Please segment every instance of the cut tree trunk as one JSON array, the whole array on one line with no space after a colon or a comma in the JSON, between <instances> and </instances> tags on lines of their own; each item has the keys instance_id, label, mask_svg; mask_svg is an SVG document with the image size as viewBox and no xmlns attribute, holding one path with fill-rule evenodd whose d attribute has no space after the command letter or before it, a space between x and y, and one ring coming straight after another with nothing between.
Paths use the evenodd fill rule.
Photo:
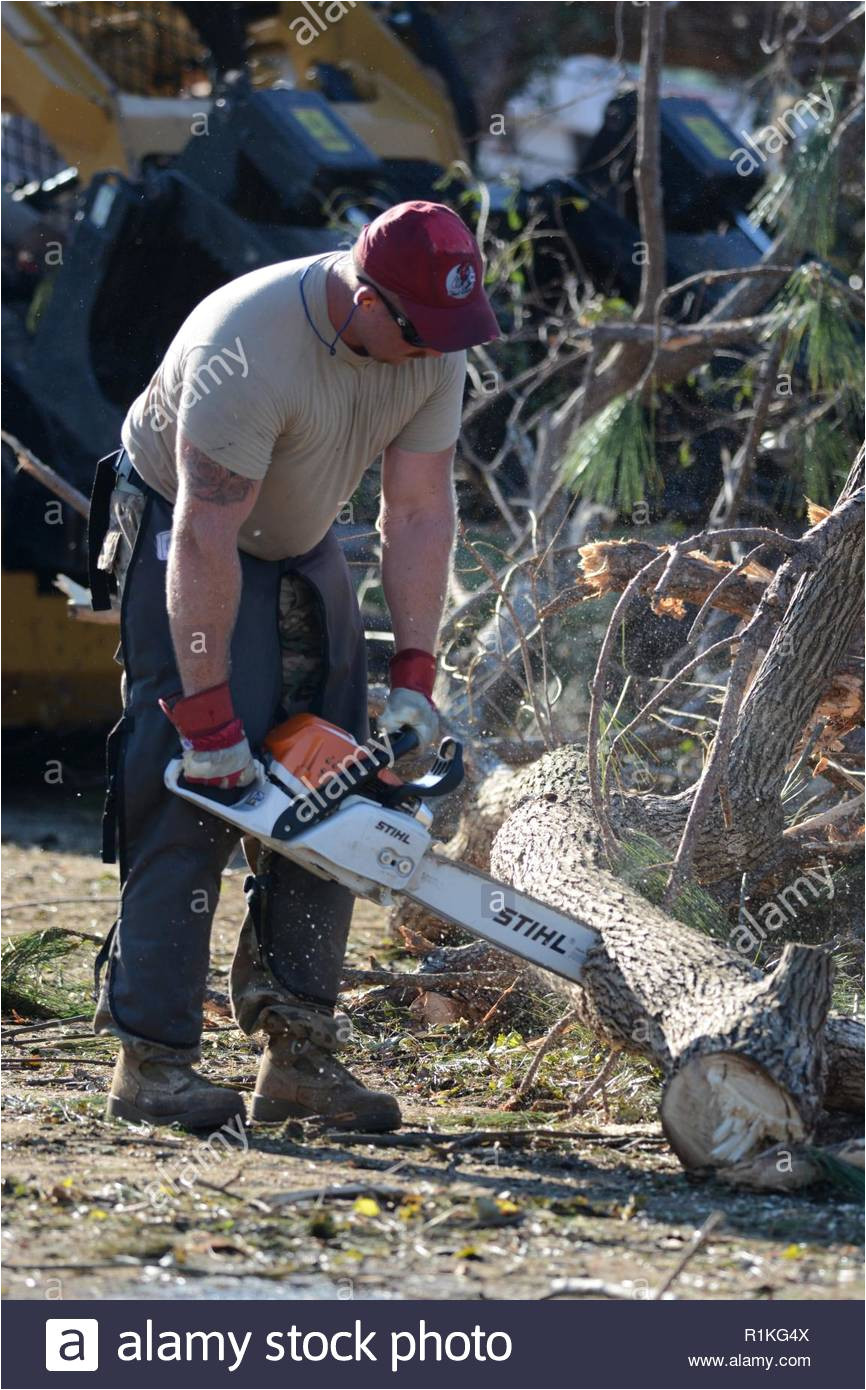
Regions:
<instances>
[{"instance_id":1,"label":"cut tree trunk","mask_svg":"<svg viewBox=\"0 0 866 1390\"><path fill-rule=\"evenodd\" d=\"M680 924L616 878L606 854L581 751L564 745L515 778L497 783L488 817L474 825L469 811L451 850L464 858L471 839L474 862L479 862L496 816L509 812L492 845L491 873L592 927L600 940L587 959L581 985L559 985L572 996L579 1020L611 1046L651 1057L666 1077L661 1118L673 1148L687 1168L730 1167L774 1146L808 1142L821 1108L863 1109L864 1028L854 1020L828 1020L832 965L822 948L787 945L773 971L766 975L731 945ZM749 597L757 606L741 641L744 655L765 653L734 717L723 782L694 825L693 871L699 882L716 883L765 864L778 852L784 825L781 791L796 747L832 677L845 663L861 613L863 476L861 455L833 512L821 518L769 582L757 583ZM696 791L692 788L676 796L613 796L607 809L610 830L619 841L640 830L664 847L678 846Z\"/></svg>"},{"instance_id":2,"label":"cut tree trunk","mask_svg":"<svg viewBox=\"0 0 866 1390\"><path fill-rule=\"evenodd\" d=\"M618 880L608 868L593 814L580 754L572 747L549 754L521 777L515 808L498 833L490 859L493 874L581 920L599 933L599 948L590 953L581 986L559 985L573 998L581 1022L613 1047L645 1055L657 1063L666 1077L662 1119L672 1146L688 1168L715 1167L737 1162L775 1143L798 1143L811 1134L821 1104L849 1106L863 1082L863 1029L850 1019L824 1026L830 999L830 963L822 949L789 945L773 973L764 975L736 950L677 922Z\"/></svg>"},{"instance_id":3,"label":"cut tree trunk","mask_svg":"<svg viewBox=\"0 0 866 1390\"><path fill-rule=\"evenodd\" d=\"M815 947L788 944L775 971L756 982L734 984L725 972L709 976L697 994L672 1002L665 1031L674 1067L664 1094L661 1113L663 1126L674 1150L686 1167L701 1167L712 1161L733 1162L760 1149L771 1135L785 1143L806 1138L820 1110L825 1081L825 1060L822 1034L831 994L831 963L826 953ZM718 993L715 1002L707 995L714 987Z\"/></svg>"}]
</instances>

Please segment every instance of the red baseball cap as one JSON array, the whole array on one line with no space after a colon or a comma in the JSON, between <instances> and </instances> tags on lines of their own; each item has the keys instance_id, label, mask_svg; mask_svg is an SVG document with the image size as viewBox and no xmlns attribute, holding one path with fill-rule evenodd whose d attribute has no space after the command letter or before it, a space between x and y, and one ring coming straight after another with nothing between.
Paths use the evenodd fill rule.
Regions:
<instances>
[{"instance_id":1,"label":"red baseball cap","mask_svg":"<svg viewBox=\"0 0 866 1390\"><path fill-rule=\"evenodd\" d=\"M394 292L425 345L444 352L456 351L499 338L499 327L483 288L483 264L476 240L460 217L446 205L423 201L409 201L388 209L363 229L353 251L357 271L384 290Z\"/></svg>"}]
</instances>

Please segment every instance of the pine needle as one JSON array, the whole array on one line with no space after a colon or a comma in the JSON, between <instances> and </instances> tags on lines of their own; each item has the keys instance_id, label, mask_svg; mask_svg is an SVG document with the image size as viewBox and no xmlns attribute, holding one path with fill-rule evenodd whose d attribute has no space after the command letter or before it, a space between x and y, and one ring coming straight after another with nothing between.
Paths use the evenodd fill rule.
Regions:
<instances>
[{"instance_id":1,"label":"pine needle","mask_svg":"<svg viewBox=\"0 0 866 1390\"><path fill-rule=\"evenodd\" d=\"M620 711L632 678L628 677L616 705L613 709L608 702L604 702L602 708L602 730L599 742L602 787L606 788L608 776L612 777L618 788L624 791L623 764L628 761L632 775L645 780L649 780L649 764L646 756L649 752L647 745L636 736L620 737L627 725L628 717L620 717Z\"/></svg>"},{"instance_id":2,"label":"pine needle","mask_svg":"<svg viewBox=\"0 0 866 1390\"><path fill-rule=\"evenodd\" d=\"M619 856L616 868L616 875L653 903L659 905L663 899L670 869L671 853L662 843L641 832L631 832L618 846ZM730 929L724 910L711 895L694 883L686 882L671 910L671 915L684 924L711 936L726 936Z\"/></svg>"},{"instance_id":3,"label":"pine needle","mask_svg":"<svg viewBox=\"0 0 866 1390\"><path fill-rule=\"evenodd\" d=\"M837 232L837 209L840 185L840 165L837 146L833 144L835 121L834 114L838 109L839 87L831 90L830 109L796 145L787 169L759 194L753 208L754 220L776 229L786 226L793 251L807 251L822 257L830 256Z\"/></svg>"},{"instance_id":4,"label":"pine needle","mask_svg":"<svg viewBox=\"0 0 866 1390\"><path fill-rule=\"evenodd\" d=\"M656 463L646 412L638 400L632 396L622 395L612 401L573 435L562 470L562 481L578 495L607 507L616 507L620 513L630 515L636 505L663 489L663 479Z\"/></svg>"},{"instance_id":5,"label":"pine needle","mask_svg":"<svg viewBox=\"0 0 866 1390\"><path fill-rule=\"evenodd\" d=\"M86 990L79 986L65 984L56 969L62 960L80 948L81 940L75 933L53 926L45 930L18 935L7 940L0 956L0 978L2 982L3 1008L5 1013L13 1013L22 1018L65 1018L88 1011L91 1002Z\"/></svg>"},{"instance_id":6,"label":"pine needle","mask_svg":"<svg viewBox=\"0 0 866 1390\"><path fill-rule=\"evenodd\" d=\"M829 395L843 390L859 403L863 396L863 364L859 329L851 307L840 290L814 262L798 268L787 281L773 313L768 333L770 338L783 329L788 334L780 370L791 373L802 363L811 393Z\"/></svg>"},{"instance_id":7,"label":"pine needle","mask_svg":"<svg viewBox=\"0 0 866 1390\"><path fill-rule=\"evenodd\" d=\"M807 423L803 429L796 431L796 459L803 493L814 503L827 507L831 507L848 472L850 460L856 450L840 422L823 418Z\"/></svg>"}]
</instances>

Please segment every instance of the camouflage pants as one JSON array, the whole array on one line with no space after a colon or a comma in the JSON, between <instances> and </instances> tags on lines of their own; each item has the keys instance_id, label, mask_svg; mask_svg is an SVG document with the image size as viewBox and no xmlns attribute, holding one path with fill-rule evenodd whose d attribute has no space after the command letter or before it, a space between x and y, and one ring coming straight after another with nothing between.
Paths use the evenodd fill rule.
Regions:
<instances>
[{"instance_id":1,"label":"camouflage pants","mask_svg":"<svg viewBox=\"0 0 866 1390\"><path fill-rule=\"evenodd\" d=\"M279 635L282 665L282 696L284 705L288 710L297 705L308 706L318 691L323 676L325 656L325 637L321 614L316 596L309 583L298 575L289 572L281 579L279 599Z\"/></svg>"}]
</instances>

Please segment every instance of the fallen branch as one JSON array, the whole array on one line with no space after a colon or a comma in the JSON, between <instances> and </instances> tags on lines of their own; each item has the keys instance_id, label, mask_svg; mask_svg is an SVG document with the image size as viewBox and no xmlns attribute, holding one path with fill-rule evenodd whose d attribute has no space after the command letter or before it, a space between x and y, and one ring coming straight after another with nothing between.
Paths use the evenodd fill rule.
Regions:
<instances>
[{"instance_id":1,"label":"fallen branch","mask_svg":"<svg viewBox=\"0 0 866 1390\"><path fill-rule=\"evenodd\" d=\"M194 1181L194 1186L204 1188L220 1195L250 1206L264 1214L271 1215L272 1208L266 1203L257 1198L235 1193L229 1190L240 1175L240 1171L222 1185L212 1184L198 1176Z\"/></svg>"},{"instance_id":2,"label":"fallen branch","mask_svg":"<svg viewBox=\"0 0 866 1390\"><path fill-rule=\"evenodd\" d=\"M711 544L715 547L722 542L754 542L777 549L788 555L795 554L802 543L771 528L759 527L739 527L718 528L709 527L696 534L667 546L667 561L664 571L653 592L652 605L655 612L666 611L665 606L678 568L683 555L698 550L704 545Z\"/></svg>"},{"instance_id":3,"label":"fallen branch","mask_svg":"<svg viewBox=\"0 0 866 1390\"><path fill-rule=\"evenodd\" d=\"M741 560L726 572L705 599L688 633L687 639L688 645L693 645L704 627L712 609L719 606L720 596L740 574L756 561L758 556L767 548L766 543L761 543L748 552Z\"/></svg>"},{"instance_id":4,"label":"fallen branch","mask_svg":"<svg viewBox=\"0 0 866 1390\"><path fill-rule=\"evenodd\" d=\"M2 429L0 437L15 453L19 469L30 474L86 520L89 515L89 501L82 493L48 465L43 463L15 437Z\"/></svg>"},{"instance_id":5,"label":"fallen branch","mask_svg":"<svg viewBox=\"0 0 866 1390\"><path fill-rule=\"evenodd\" d=\"M688 675L714 655L727 648L737 639L732 635L717 642L689 661L648 700L635 717L621 730L617 733L610 746L610 752L619 741L625 738L644 723L650 714L666 701L672 692Z\"/></svg>"},{"instance_id":6,"label":"fallen branch","mask_svg":"<svg viewBox=\"0 0 866 1390\"><path fill-rule=\"evenodd\" d=\"M608 859L613 862L615 837L609 818L601 775L599 752L601 711L605 693L607 670L620 626L639 590L641 584L648 581L661 571L666 556L659 554L641 568L628 583L615 607L604 638L592 682L587 739L587 759L591 800Z\"/></svg>"},{"instance_id":7,"label":"fallen branch","mask_svg":"<svg viewBox=\"0 0 866 1390\"><path fill-rule=\"evenodd\" d=\"M550 732L546 721L542 716L535 689L530 652L524 627L504 586L495 572L478 547L470 540L463 524L458 523L461 539L484 572L494 589L509 612L519 646L521 655L527 694L532 705L537 728L548 750L552 746Z\"/></svg>"},{"instance_id":8,"label":"fallen branch","mask_svg":"<svg viewBox=\"0 0 866 1390\"><path fill-rule=\"evenodd\" d=\"M491 971L478 973L448 972L403 972L380 969L344 969L342 976L343 989L352 989L367 985L391 985L425 991L432 988L444 989L491 988L502 984L503 971Z\"/></svg>"},{"instance_id":9,"label":"fallen branch","mask_svg":"<svg viewBox=\"0 0 866 1390\"><path fill-rule=\"evenodd\" d=\"M118 1146L142 1146L159 1149L174 1148L182 1148L186 1146L184 1140L167 1137L158 1138L147 1136L139 1136L117 1135L112 1134L110 1141L112 1148Z\"/></svg>"},{"instance_id":10,"label":"fallen branch","mask_svg":"<svg viewBox=\"0 0 866 1390\"><path fill-rule=\"evenodd\" d=\"M722 708L710 754L704 766L690 805L686 821L664 892L663 907L670 909L690 873L697 843L707 813L715 797L728 766L728 755L736 729L738 715L763 629L753 620L738 640L738 647L731 670Z\"/></svg>"},{"instance_id":11,"label":"fallen branch","mask_svg":"<svg viewBox=\"0 0 866 1390\"><path fill-rule=\"evenodd\" d=\"M649 595L655 586L651 581L657 572L648 568L653 560L666 557L671 551L668 546L653 546L643 541L592 541L579 549L582 574L570 591L573 604L600 599L610 593L621 593L634 578L643 572L637 592ZM711 559L704 555L682 557L676 573L676 584L669 584L668 594L661 603L656 598L656 611L678 618L684 617L686 604L700 608L719 582L733 567L727 562ZM768 584L767 576L743 572L719 593L716 608L741 618L751 617ZM570 605L561 604L559 611Z\"/></svg>"},{"instance_id":12,"label":"fallen branch","mask_svg":"<svg viewBox=\"0 0 866 1390\"><path fill-rule=\"evenodd\" d=\"M724 1213L716 1209L708 1217L669 1275L655 1290L650 1296L652 1302L662 1299L699 1250L713 1230L719 1225L723 1218Z\"/></svg>"},{"instance_id":13,"label":"fallen branch","mask_svg":"<svg viewBox=\"0 0 866 1390\"><path fill-rule=\"evenodd\" d=\"M605 1082L613 1069L620 1059L619 1050L612 1049L599 1072L581 1092L574 1102L569 1106L568 1115L573 1116L581 1112L591 1098L599 1089L603 1089Z\"/></svg>"},{"instance_id":14,"label":"fallen branch","mask_svg":"<svg viewBox=\"0 0 866 1390\"><path fill-rule=\"evenodd\" d=\"M500 995L491 1007L486 1012L477 1025L478 1030L486 1027L496 1014L506 998L510 996L517 986L519 979L518 975L512 982Z\"/></svg>"},{"instance_id":15,"label":"fallen branch","mask_svg":"<svg viewBox=\"0 0 866 1390\"><path fill-rule=\"evenodd\" d=\"M318 1205L328 1201L354 1200L360 1197L372 1197L387 1201L402 1202L409 1194L407 1189L375 1183L353 1183L330 1187L299 1189L276 1195L271 1198L269 1210L291 1205L313 1202Z\"/></svg>"},{"instance_id":16,"label":"fallen branch","mask_svg":"<svg viewBox=\"0 0 866 1390\"><path fill-rule=\"evenodd\" d=\"M11 1041L26 1033L44 1030L59 1026L65 1026L77 1022L90 1022L91 1014L81 1014L44 1020L6 1030L4 1041Z\"/></svg>"},{"instance_id":17,"label":"fallen branch","mask_svg":"<svg viewBox=\"0 0 866 1390\"><path fill-rule=\"evenodd\" d=\"M9 1058L4 1061L4 1067L23 1068L31 1068L49 1065L84 1064L94 1066L115 1067L115 1059L105 1059L82 1056L69 1056L63 1055L51 1057L40 1054L32 1058Z\"/></svg>"},{"instance_id":18,"label":"fallen branch","mask_svg":"<svg viewBox=\"0 0 866 1390\"><path fill-rule=\"evenodd\" d=\"M776 333L762 364L756 399L744 442L732 460L729 473L726 469L723 486L710 513L711 525L724 527L736 524L743 495L752 475L760 441L778 382L778 370L787 338L787 332L783 330Z\"/></svg>"},{"instance_id":19,"label":"fallen branch","mask_svg":"<svg viewBox=\"0 0 866 1390\"><path fill-rule=\"evenodd\" d=\"M858 811L864 806L864 793L857 796L842 802L822 813L790 827L783 832L782 839L797 842L801 837L810 835L817 829L844 819Z\"/></svg>"},{"instance_id":20,"label":"fallen branch","mask_svg":"<svg viewBox=\"0 0 866 1390\"><path fill-rule=\"evenodd\" d=\"M419 1132L403 1131L387 1134L373 1134L345 1131L327 1131L321 1136L324 1141L347 1146L365 1145L404 1147L408 1148L443 1147L447 1153L480 1145L498 1144L505 1145L544 1142L581 1141L607 1147L618 1147L636 1138L659 1137L658 1126L630 1126L621 1134L602 1133L567 1129L531 1128L471 1131L456 1137L453 1132L423 1131Z\"/></svg>"},{"instance_id":21,"label":"fallen branch","mask_svg":"<svg viewBox=\"0 0 866 1390\"><path fill-rule=\"evenodd\" d=\"M525 1075L513 1097L505 1106L504 1110L512 1110L517 1108L519 1103L532 1087L541 1065L543 1059L551 1049L555 1041L566 1032L577 1019L578 1015L576 1009L570 1009L554 1024L542 1040L532 1061Z\"/></svg>"}]
</instances>

